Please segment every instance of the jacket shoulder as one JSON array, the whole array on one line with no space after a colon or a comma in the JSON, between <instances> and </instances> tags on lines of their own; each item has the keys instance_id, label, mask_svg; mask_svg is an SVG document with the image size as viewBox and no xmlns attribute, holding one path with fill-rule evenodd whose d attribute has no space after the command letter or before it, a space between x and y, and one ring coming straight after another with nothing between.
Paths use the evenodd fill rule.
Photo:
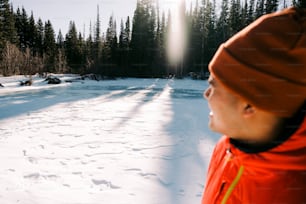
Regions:
<instances>
[{"instance_id":1,"label":"jacket shoulder","mask_svg":"<svg viewBox=\"0 0 306 204\"><path fill-rule=\"evenodd\" d=\"M306 203L305 191L306 187L306 171L256 171L256 169L249 169L246 167L241 180L232 196L232 200L234 204L238 200L243 203L272 203L270 204L279 203Z\"/></svg>"}]
</instances>

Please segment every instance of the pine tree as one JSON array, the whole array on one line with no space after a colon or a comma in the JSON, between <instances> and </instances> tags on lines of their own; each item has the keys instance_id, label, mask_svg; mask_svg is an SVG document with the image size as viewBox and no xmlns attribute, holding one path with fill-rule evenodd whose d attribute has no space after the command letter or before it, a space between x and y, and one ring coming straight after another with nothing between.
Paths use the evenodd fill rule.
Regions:
<instances>
[{"instance_id":1,"label":"pine tree","mask_svg":"<svg viewBox=\"0 0 306 204\"><path fill-rule=\"evenodd\" d=\"M123 40L125 34L124 31L124 24L122 19L121 19L120 23L120 27L119 42L119 48L122 49L124 47Z\"/></svg>"},{"instance_id":2,"label":"pine tree","mask_svg":"<svg viewBox=\"0 0 306 204\"><path fill-rule=\"evenodd\" d=\"M112 14L109 19L108 27L106 33L106 39L104 47L104 54L103 52L104 57L107 62L110 62L112 58L112 48L113 42L115 38L116 34L116 28L115 24L114 15Z\"/></svg>"},{"instance_id":3,"label":"pine tree","mask_svg":"<svg viewBox=\"0 0 306 204\"><path fill-rule=\"evenodd\" d=\"M37 30L36 23L35 25L35 20L33 14L33 12L32 12L30 17L29 20L28 34L29 38L29 47L32 51L32 55L35 56L37 51L36 46Z\"/></svg>"},{"instance_id":4,"label":"pine tree","mask_svg":"<svg viewBox=\"0 0 306 204\"><path fill-rule=\"evenodd\" d=\"M229 36L232 36L241 29L242 22L241 13L241 9L240 0L231 0L231 5L229 15L229 33L230 31Z\"/></svg>"},{"instance_id":5,"label":"pine tree","mask_svg":"<svg viewBox=\"0 0 306 204\"><path fill-rule=\"evenodd\" d=\"M37 52L38 56L42 58L44 53L44 46L43 42L44 38L44 25L41 19L39 18L36 25L36 29L37 33L36 32L35 47L35 52Z\"/></svg>"},{"instance_id":6,"label":"pine tree","mask_svg":"<svg viewBox=\"0 0 306 204\"><path fill-rule=\"evenodd\" d=\"M292 5L293 3L293 6L300 8L306 8L306 1L304 0L293 0Z\"/></svg>"},{"instance_id":7,"label":"pine tree","mask_svg":"<svg viewBox=\"0 0 306 204\"><path fill-rule=\"evenodd\" d=\"M240 30L248 25L247 20L248 22L248 10L249 6L248 5L248 1L245 1L243 6L241 6L241 23L239 27L239 31Z\"/></svg>"},{"instance_id":8,"label":"pine tree","mask_svg":"<svg viewBox=\"0 0 306 204\"><path fill-rule=\"evenodd\" d=\"M97 6L97 17L95 26L94 43L94 60L98 63L99 63L101 55L101 25L100 19L99 6Z\"/></svg>"},{"instance_id":9,"label":"pine tree","mask_svg":"<svg viewBox=\"0 0 306 204\"><path fill-rule=\"evenodd\" d=\"M57 37L56 43L58 48L63 48L64 46L64 38L62 34L61 30L59 30Z\"/></svg>"},{"instance_id":10,"label":"pine tree","mask_svg":"<svg viewBox=\"0 0 306 204\"><path fill-rule=\"evenodd\" d=\"M228 39L230 35L229 26L229 11L228 0L222 0L221 11L216 27L218 35L218 39L219 43L218 44L223 42L227 40Z\"/></svg>"},{"instance_id":11,"label":"pine tree","mask_svg":"<svg viewBox=\"0 0 306 204\"><path fill-rule=\"evenodd\" d=\"M114 15L112 14L109 19L108 27L106 33L106 37L103 49L103 59L104 64L103 66L105 70L104 69L104 74L114 76L116 72L116 65L115 65L117 58L117 33L116 22L114 19Z\"/></svg>"},{"instance_id":12,"label":"pine tree","mask_svg":"<svg viewBox=\"0 0 306 204\"><path fill-rule=\"evenodd\" d=\"M43 41L45 54L50 55L50 56L53 55L56 47L55 37L55 33L51 23L49 19L45 24L44 31L44 39Z\"/></svg>"},{"instance_id":13,"label":"pine tree","mask_svg":"<svg viewBox=\"0 0 306 204\"><path fill-rule=\"evenodd\" d=\"M201 73L201 78L204 79L208 76L208 64L216 51L219 45L217 45L216 32L216 24L217 20L216 11L216 1L214 0L211 3L209 0L207 7L207 12L209 13L208 17L209 17L208 28L207 41L206 60L205 64L206 64L204 71L202 68Z\"/></svg>"},{"instance_id":14,"label":"pine tree","mask_svg":"<svg viewBox=\"0 0 306 204\"><path fill-rule=\"evenodd\" d=\"M128 47L129 47L130 40L131 36L130 37L131 33L130 22L130 17L128 16L126 21L125 24L124 34L125 34L123 38L123 41L127 48Z\"/></svg>"},{"instance_id":15,"label":"pine tree","mask_svg":"<svg viewBox=\"0 0 306 204\"><path fill-rule=\"evenodd\" d=\"M266 0L265 5L265 13L271 13L277 11L278 4L278 0Z\"/></svg>"},{"instance_id":16,"label":"pine tree","mask_svg":"<svg viewBox=\"0 0 306 204\"><path fill-rule=\"evenodd\" d=\"M200 25L201 35L201 47L200 66L201 70L200 68L201 75L203 75L207 72L208 68L207 69L212 53L213 50L214 52L215 42L215 15L214 6L209 0L205 0L203 1L202 2L202 8L200 11L200 19L201 27Z\"/></svg>"},{"instance_id":17,"label":"pine tree","mask_svg":"<svg viewBox=\"0 0 306 204\"><path fill-rule=\"evenodd\" d=\"M191 68L192 71L197 71L203 66L199 63L201 63L202 51L202 36L203 34L201 30L201 24L202 8L200 8L198 0L197 0L194 9L193 9L189 18L189 22L188 25L190 25L189 38L189 46L187 56L188 63Z\"/></svg>"},{"instance_id":18,"label":"pine tree","mask_svg":"<svg viewBox=\"0 0 306 204\"><path fill-rule=\"evenodd\" d=\"M123 20L121 20L120 30L119 41L118 60L118 64L120 68L120 70L118 71L121 76L128 76L127 69L129 66L129 55L130 51L129 47L130 43L130 20L129 15L124 25Z\"/></svg>"},{"instance_id":19,"label":"pine tree","mask_svg":"<svg viewBox=\"0 0 306 204\"><path fill-rule=\"evenodd\" d=\"M0 50L1 52L4 47L6 39L4 29L5 21L6 23L5 13L8 2L8 0L0 0ZM1 57L0 59L1 61Z\"/></svg>"},{"instance_id":20,"label":"pine tree","mask_svg":"<svg viewBox=\"0 0 306 204\"><path fill-rule=\"evenodd\" d=\"M256 8L255 13L255 19L256 19L265 14L265 0L257 0Z\"/></svg>"},{"instance_id":21,"label":"pine tree","mask_svg":"<svg viewBox=\"0 0 306 204\"><path fill-rule=\"evenodd\" d=\"M65 41L61 31L60 29L57 36L56 44L57 48L55 60L55 71L58 73L66 73L68 71L67 68L67 62L65 52L64 46Z\"/></svg>"},{"instance_id":22,"label":"pine tree","mask_svg":"<svg viewBox=\"0 0 306 204\"><path fill-rule=\"evenodd\" d=\"M27 50L25 49L29 47L29 23L27 14L24 8L23 7L21 12L19 8L18 7L17 11L15 19L16 19L15 23L17 31L17 34L19 38L19 46L21 50L25 52Z\"/></svg>"},{"instance_id":23,"label":"pine tree","mask_svg":"<svg viewBox=\"0 0 306 204\"><path fill-rule=\"evenodd\" d=\"M96 52L94 49L93 32L92 28L92 24L90 21L89 30L90 30L89 35L86 41L87 57L86 62L86 66L88 70L86 71L94 71L95 67L94 67Z\"/></svg>"},{"instance_id":24,"label":"pine tree","mask_svg":"<svg viewBox=\"0 0 306 204\"><path fill-rule=\"evenodd\" d=\"M17 32L15 26L15 20L13 10L12 6L11 8L8 0L0 0L0 50L3 48L6 42L7 41L14 44L18 42Z\"/></svg>"},{"instance_id":25,"label":"pine tree","mask_svg":"<svg viewBox=\"0 0 306 204\"><path fill-rule=\"evenodd\" d=\"M160 29L160 40L159 44L157 40L157 42L160 47L160 58L161 56L160 63L160 70L159 75L161 76L165 76L166 74L167 63L166 62L166 28L166 21L165 14L163 11L162 15Z\"/></svg>"},{"instance_id":26,"label":"pine tree","mask_svg":"<svg viewBox=\"0 0 306 204\"><path fill-rule=\"evenodd\" d=\"M145 17L145 13L144 6L141 1L142 0L137 0L137 4L136 9L134 12L133 23L132 28L131 41L130 46L132 50L132 54L131 61L132 59L132 64L129 70L129 73L133 76L140 76L141 73L140 73L144 66L144 61L145 55L144 50L146 49L145 38L145 25L144 25L146 20Z\"/></svg>"},{"instance_id":27,"label":"pine tree","mask_svg":"<svg viewBox=\"0 0 306 204\"><path fill-rule=\"evenodd\" d=\"M120 28L119 41L117 53L118 53L118 60L117 62L119 67L118 68L118 75L122 76L125 70L126 62L125 60L126 56L126 47L124 41L125 32L124 27L123 19L121 19L120 24Z\"/></svg>"},{"instance_id":28,"label":"pine tree","mask_svg":"<svg viewBox=\"0 0 306 204\"><path fill-rule=\"evenodd\" d=\"M82 53L81 48L79 42L78 35L75 24L73 21L71 21L69 27L68 33L66 34L65 49L65 54L67 58L67 65L70 69L69 71L73 73L79 73L81 67L83 66L82 61Z\"/></svg>"},{"instance_id":29,"label":"pine tree","mask_svg":"<svg viewBox=\"0 0 306 204\"><path fill-rule=\"evenodd\" d=\"M55 34L51 23L49 19L45 24L44 31L44 38L43 42L45 58L45 67L47 72L54 72L55 70L56 50Z\"/></svg>"},{"instance_id":30,"label":"pine tree","mask_svg":"<svg viewBox=\"0 0 306 204\"><path fill-rule=\"evenodd\" d=\"M19 50L16 45L14 44L18 42L17 32L15 28L15 19L12 6L11 8L8 0L0 0L0 74L7 75L15 74L19 74L18 60L21 55L20 51Z\"/></svg>"},{"instance_id":31,"label":"pine tree","mask_svg":"<svg viewBox=\"0 0 306 204\"><path fill-rule=\"evenodd\" d=\"M79 52L79 62L78 73L82 74L86 72L87 68L86 66L87 60L87 51L86 44L84 40L81 32L79 32L78 37L77 46L78 44Z\"/></svg>"},{"instance_id":32,"label":"pine tree","mask_svg":"<svg viewBox=\"0 0 306 204\"><path fill-rule=\"evenodd\" d=\"M24 44L20 47L25 51L24 49L29 47L29 39L30 41L29 32L29 19L26 11L25 8L22 8L21 19L22 27L21 32L22 30L23 40L22 44Z\"/></svg>"},{"instance_id":33,"label":"pine tree","mask_svg":"<svg viewBox=\"0 0 306 204\"><path fill-rule=\"evenodd\" d=\"M156 54L157 56L156 37L156 21L157 17L156 14L156 10L154 6L153 7L153 2L151 1L148 6L147 10L148 20L147 40L147 47L146 52L147 50L146 58L145 60L148 65L146 72L146 75L152 77L153 73L155 73L155 69L156 69L154 61Z\"/></svg>"},{"instance_id":34,"label":"pine tree","mask_svg":"<svg viewBox=\"0 0 306 204\"><path fill-rule=\"evenodd\" d=\"M152 71L152 66L153 62L152 61L154 57L155 47L154 47L156 43L154 42L156 29L155 26L156 17L155 10L152 0L138 0L137 3L136 9L134 13L132 34L130 46L132 50L132 64L130 73L134 76L140 77L141 76L143 77L151 75Z\"/></svg>"},{"instance_id":35,"label":"pine tree","mask_svg":"<svg viewBox=\"0 0 306 204\"><path fill-rule=\"evenodd\" d=\"M255 4L255 0L250 0L248 10L246 25L247 25L254 21L254 12Z\"/></svg>"},{"instance_id":36,"label":"pine tree","mask_svg":"<svg viewBox=\"0 0 306 204\"><path fill-rule=\"evenodd\" d=\"M157 77L161 77L166 75L166 58L165 54L166 50L165 45L165 15L164 11L160 17L160 11L159 4L158 0L157 1L157 19L156 38L156 52L154 58L154 65L153 76Z\"/></svg>"}]
</instances>

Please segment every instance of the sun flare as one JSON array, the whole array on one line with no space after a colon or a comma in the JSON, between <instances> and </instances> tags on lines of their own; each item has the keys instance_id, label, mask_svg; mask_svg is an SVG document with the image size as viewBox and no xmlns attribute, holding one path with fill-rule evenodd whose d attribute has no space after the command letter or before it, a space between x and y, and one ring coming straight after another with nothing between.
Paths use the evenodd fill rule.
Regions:
<instances>
[{"instance_id":1,"label":"sun flare","mask_svg":"<svg viewBox=\"0 0 306 204\"><path fill-rule=\"evenodd\" d=\"M176 65L182 61L183 59L184 54L186 45L186 37L185 6L185 1L183 0L176 0L172 7L171 12L171 20L170 29L168 35L168 42L167 47L168 59L171 65Z\"/></svg>"}]
</instances>

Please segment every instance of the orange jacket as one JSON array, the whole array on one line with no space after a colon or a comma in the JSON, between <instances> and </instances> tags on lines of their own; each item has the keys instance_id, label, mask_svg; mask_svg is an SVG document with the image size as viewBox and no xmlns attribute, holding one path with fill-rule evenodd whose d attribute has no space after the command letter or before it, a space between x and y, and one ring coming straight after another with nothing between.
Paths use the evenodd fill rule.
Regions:
<instances>
[{"instance_id":1,"label":"orange jacket","mask_svg":"<svg viewBox=\"0 0 306 204\"><path fill-rule=\"evenodd\" d=\"M299 128L286 140L282 143L266 151L255 153L247 153L234 146L232 140L225 136L223 136L216 146L214 150L208 171L206 186L202 200L202 204L213 204L217 203L226 204L306 204L306 116Z\"/></svg>"}]
</instances>

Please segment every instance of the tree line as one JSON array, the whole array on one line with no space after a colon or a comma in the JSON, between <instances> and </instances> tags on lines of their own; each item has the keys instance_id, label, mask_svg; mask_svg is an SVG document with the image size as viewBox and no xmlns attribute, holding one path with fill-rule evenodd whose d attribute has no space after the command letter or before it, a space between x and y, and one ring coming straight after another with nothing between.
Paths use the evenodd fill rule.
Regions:
<instances>
[{"instance_id":1,"label":"tree line","mask_svg":"<svg viewBox=\"0 0 306 204\"><path fill-rule=\"evenodd\" d=\"M60 31L56 35L50 20L43 22L40 18L35 20L32 12L30 16L23 7L15 10L8 0L0 0L0 74L6 76L18 74L28 75L47 72L56 73L73 73L82 74L93 73L111 77L163 77L171 73L181 77L191 72L198 73L200 77L204 77L207 72L207 65L220 44L225 41L241 29L262 15L291 5L305 7L303 0L297 1L293 0L287 6L286 1L282 2L275 0L221 0L221 6L217 7L216 0L200 0L188 10L184 3L182 7L183 15L181 19L186 25L186 51L180 63L175 65L169 63L167 56L167 44L171 27L172 15L170 11L166 13L160 10L158 0L138 0L136 8L132 19L128 16L125 20L121 19L118 32L117 23L113 15L110 16L106 32L101 32L101 23L99 10L97 6L97 18L95 23L89 27L90 32L88 37L78 31L74 22L70 21L68 31L64 36Z\"/></svg>"}]
</instances>

